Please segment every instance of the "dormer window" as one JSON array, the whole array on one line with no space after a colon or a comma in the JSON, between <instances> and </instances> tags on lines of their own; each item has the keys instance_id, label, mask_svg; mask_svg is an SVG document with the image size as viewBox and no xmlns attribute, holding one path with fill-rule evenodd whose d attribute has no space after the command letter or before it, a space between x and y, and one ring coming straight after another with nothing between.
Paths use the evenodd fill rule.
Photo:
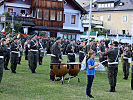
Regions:
<instances>
[{"instance_id":1,"label":"dormer window","mask_svg":"<svg viewBox=\"0 0 133 100\"><path fill-rule=\"evenodd\" d=\"M103 4L98 4L98 8L109 8L114 7L114 3L107 3Z\"/></svg>"},{"instance_id":2,"label":"dormer window","mask_svg":"<svg viewBox=\"0 0 133 100\"><path fill-rule=\"evenodd\" d=\"M96 4L93 4L92 7L95 8L96 6Z\"/></svg>"},{"instance_id":3,"label":"dormer window","mask_svg":"<svg viewBox=\"0 0 133 100\"><path fill-rule=\"evenodd\" d=\"M119 6L123 6L124 4L125 3L121 2L120 1Z\"/></svg>"}]
</instances>

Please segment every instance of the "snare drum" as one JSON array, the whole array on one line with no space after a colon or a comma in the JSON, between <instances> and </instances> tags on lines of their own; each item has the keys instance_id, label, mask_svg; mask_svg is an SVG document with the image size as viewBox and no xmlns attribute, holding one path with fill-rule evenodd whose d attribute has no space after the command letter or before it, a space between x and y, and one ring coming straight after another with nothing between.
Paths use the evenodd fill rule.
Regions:
<instances>
[{"instance_id":1,"label":"snare drum","mask_svg":"<svg viewBox=\"0 0 133 100\"><path fill-rule=\"evenodd\" d=\"M69 71L69 66L66 64L59 64L53 63L52 65L51 63L51 68L52 70L56 76L57 77L62 77L63 76L64 77Z\"/></svg>"},{"instance_id":2,"label":"snare drum","mask_svg":"<svg viewBox=\"0 0 133 100\"><path fill-rule=\"evenodd\" d=\"M70 76L77 76L80 71L81 67L81 63L67 63L69 66L69 72L68 72Z\"/></svg>"}]
</instances>

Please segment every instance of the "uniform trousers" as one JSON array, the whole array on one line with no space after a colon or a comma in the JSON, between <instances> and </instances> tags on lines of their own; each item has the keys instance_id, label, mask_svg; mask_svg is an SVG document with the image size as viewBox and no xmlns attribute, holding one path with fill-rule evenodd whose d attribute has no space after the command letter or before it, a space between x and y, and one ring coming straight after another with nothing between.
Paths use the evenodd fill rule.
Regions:
<instances>
[{"instance_id":1,"label":"uniform trousers","mask_svg":"<svg viewBox=\"0 0 133 100\"><path fill-rule=\"evenodd\" d=\"M124 77L127 78L128 78L129 74L130 63L128 63L128 60L123 60L123 67Z\"/></svg>"},{"instance_id":2,"label":"uniform trousers","mask_svg":"<svg viewBox=\"0 0 133 100\"><path fill-rule=\"evenodd\" d=\"M35 71L37 67L38 56L38 52L36 51L30 51L29 54L28 58L29 62L29 68L31 69L32 73L35 73Z\"/></svg>"},{"instance_id":3,"label":"uniform trousers","mask_svg":"<svg viewBox=\"0 0 133 100\"><path fill-rule=\"evenodd\" d=\"M17 66L18 62L18 53L11 53L11 69L13 72L16 71Z\"/></svg>"},{"instance_id":4,"label":"uniform trousers","mask_svg":"<svg viewBox=\"0 0 133 100\"><path fill-rule=\"evenodd\" d=\"M4 58L0 58L0 83L1 83L3 75L4 62Z\"/></svg>"},{"instance_id":5,"label":"uniform trousers","mask_svg":"<svg viewBox=\"0 0 133 100\"><path fill-rule=\"evenodd\" d=\"M117 78L118 69L118 65L112 64L113 65L108 65L108 76L110 87L115 87L116 86Z\"/></svg>"}]
</instances>

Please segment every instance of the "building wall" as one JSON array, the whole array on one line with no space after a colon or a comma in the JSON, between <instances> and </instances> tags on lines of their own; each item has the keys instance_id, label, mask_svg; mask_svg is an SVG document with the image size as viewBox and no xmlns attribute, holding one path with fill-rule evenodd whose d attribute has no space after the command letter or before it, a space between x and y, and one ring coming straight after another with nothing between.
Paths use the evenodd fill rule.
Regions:
<instances>
[{"instance_id":1,"label":"building wall","mask_svg":"<svg viewBox=\"0 0 133 100\"><path fill-rule=\"evenodd\" d=\"M31 0L8 0L9 3L14 3L25 4L30 5L31 4Z\"/></svg>"},{"instance_id":2,"label":"building wall","mask_svg":"<svg viewBox=\"0 0 133 100\"><path fill-rule=\"evenodd\" d=\"M112 30L111 31L112 34L117 34L118 31L118 34L122 34L122 30L125 30L126 35L128 32L130 36L131 34L131 23L133 11L122 11L116 12L118 11L114 12L113 11L111 12L93 12L94 17L92 17L96 20L101 20L100 16L103 16L103 27L106 29ZM123 22L123 16L127 16L127 22ZM111 20L109 22L108 19L109 14L111 16Z\"/></svg>"},{"instance_id":3,"label":"building wall","mask_svg":"<svg viewBox=\"0 0 133 100\"><path fill-rule=\"evenodd\" d=\"M30 15L30 9L23 8L11 7L6 6L4 10L4 12L8 12L8 8L14 9L13 10L14 13L15 11L17 16L17 13L20 17L21 10L25 10L25 14L26 13L28 12Z\"/></svg>"},{"instance_id":4,"label":"building wall","mask_svg":"<svg viewBox=\"0 0 133 100\"><path fill-rule=\"evenodd\" d=\"M4 5L0 6L0 14L1 16L4 12Z\"/></svg>"},{"instance_id":5,"label":"building wall","mask_svg":"<svg viewBox=\"0 0 133 100\"><path fill-rule=\"evenodd\" d=\"M82 33L83 31L82 23L80 17L81 19L81 11L72 6L69 2L65 5L64 4L64 8L65 20L63 24L63 29L67 29L76 30L80 30ZM71 24L71 16L73 15L77 16L75 18L75 24Z\"/></svg>"}]
</instances>

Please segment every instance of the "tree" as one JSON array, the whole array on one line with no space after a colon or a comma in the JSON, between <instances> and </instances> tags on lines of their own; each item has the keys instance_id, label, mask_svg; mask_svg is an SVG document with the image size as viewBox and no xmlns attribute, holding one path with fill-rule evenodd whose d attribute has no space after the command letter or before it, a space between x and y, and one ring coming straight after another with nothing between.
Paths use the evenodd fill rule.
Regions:
<instances>
[{"instance_id":1,"label":"tree","mask_svg":"<svg viewBox=\"0 0 133 100\"><path fill-rule=\"evenodd\" d=\"M22 26L23 25L19 23L15 23L14 26L15 33L20 33L21 28Z\"/></svg>"},{"instance_id":2,"label":"tree","mask_svg":"<svg viewBox=\"0 0 133 100\"><path fill-rule=\"evenodd\" d=\"M100 36L98 35L102 35L106 36L106 34L109 34L109 30L103 29L103 31L99 31L97 35Z\"/></svg>"},{"instance_id":3,"label":"tree","mask_svg":"<svg viewBox=\"0 0 133 100\"><path fill-rule=\"evenodd\" d=\"M19 23L15 23L14 26L14 31L13 32L17 33L21 33L20 32L22 26L23 25ZM12 23L8 23L6 27L6 32L12 32L11 24Z\"/></svg>"}]
</instances>

